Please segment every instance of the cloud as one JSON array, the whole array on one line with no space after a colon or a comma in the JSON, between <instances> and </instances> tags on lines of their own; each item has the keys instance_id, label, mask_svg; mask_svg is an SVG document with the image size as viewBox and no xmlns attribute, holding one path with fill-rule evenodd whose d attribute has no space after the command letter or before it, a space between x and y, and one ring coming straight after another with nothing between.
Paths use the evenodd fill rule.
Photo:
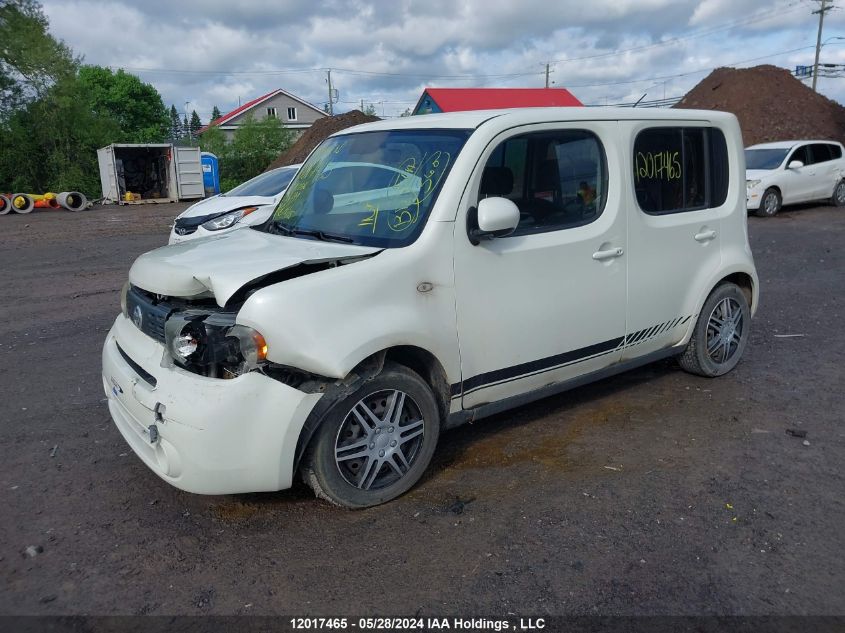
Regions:
<instances>
[{"instance_id":1,"label":"cloud","mask_svg":"<svg viewBox=\"0 0 845 633\"><path fill-rule=\"evenodd\" d=\"M339 112L353 107L361 101L377 103L389 115L396 115L415 103L423 87L468 85L543 86L545 62L552 62L552 79L590 104L637 99L645 92L651 97L681 96L716 66L762 57L759 63L811 64L817 19L811 12L816 6L803 0L618 0L559 0L551 4L548 0L393 0L248 0L235 4L218 0L145 0L48 0L43 4L53 32L91 63L126 68L157 87L166 103L182 109L186 100L207 120L215 104L224 112L279 86L321 107L327 97L326 68L332 68L333 82L340 92ZM845 11L831 11L825 19L825 37L845 34ZM822 55L833 63L845 58L845 42L830 41ZM841 101L845 91L835 79L820 80L821 91ZM805 46L803 51L774 54Z\"/></svg>"}]
</instances>

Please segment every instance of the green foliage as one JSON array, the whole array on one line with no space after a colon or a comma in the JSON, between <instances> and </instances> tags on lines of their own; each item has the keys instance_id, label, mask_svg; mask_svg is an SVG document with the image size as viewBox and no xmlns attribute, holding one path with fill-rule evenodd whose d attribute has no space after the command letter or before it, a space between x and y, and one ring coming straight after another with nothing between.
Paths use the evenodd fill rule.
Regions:
<instances>
[{"instance_id":1,"label":"green foliage","mask_svg":"<svg viewBox=\"0 0 845 633\"><path fill-rule=\"evenodd\" d=\"M169 138L173 141L183 138L183 133L182 124L178 112L175 107L175 105L171 105L169 113Z\"/></svg>"},{"instance_id":2,"label":"green foliage","mask_svg":"<svg viewBox=\"0 0 845 633\"><path fill-rule=\"evenodd\" d=\"M191 135L193 138L197 138L198 133L202 126L202 124L199 116L194 109L191 114L189 125Z\"/></svg>"},{"instance_id":3,"label":"green foliage","mask_svg":"<svg viewBox=\"0 0 845 633\"><path fill-rule=\"evenodd\" d=\"M203 132L200 141L201 149L215 154L219 160L221 180L221 189L225 191L263 172L269 164L292 144L292 134L277 117L257 120L249 116L238 126L231 143L226 142L225 133L218 127L214 126Z\"/></svg>"},{"instance_id":4,"label":"green foliage","mask_svg":"<svg viewBox=\"0 0 845 633\"><path fill-rule=\"evenodd\" d=\"M168 138L170 119L167 111L158 92L152 85L144 83L136 76L121 70L114 72L109 69L97 66L82 66L77 75L94 114L116 120L120 127L122 134L118 141L130 143L161 142Z\"/></svg>"},{"instance_id":5,"label":"green foliage","mask_svg":"<svg viewBox=\"0 0 845 633\"><path fill-rule=\"evenodd\" d=\"M412 116L412 113L410 108L406 108L404 112L400 114L400 117L405 117Z\"/></svg>"},{"instance_id":6,"label":"green foliage","mask_svg":"<svg viewBox=\"0 0 845 633\"><path fill-rule=\"evenodd\" d=\"M363 113L363 114L371 116L375 116L376 114L376 109L374 105L375 104L370 103L364 108Z\"/></svg>"},{"instance_id":7,"label":"green foliage","mask_svg":"<svg viewBox=\"0 0 845 633\"><path fill-rule=\"evenodd\" d=\"M212 122L216 120L222 116L222 115L218 107L215 105L213 108L210 121Z\"/></svg>"},{"instance_id":8,"label":"green foliage","mask_svg":"<svg viewBox=\"0 0 845 633\"><path fill-rule=\"evenodd\" d=\"M0 155L0 190L36 193L78 190L93 198L98 198L101 192L96 150L111 143L160 141L167 137L170 126L170 119L157 91L130 74L92 66L80 67L69 48L48 34L48 22L36 0L0 0Z\"/></svg>"},{"instance_id":9,"label":"green foliage","mask_svg":"<svg viewBox=\"0 0 845 633\"><path fill-rule=\"evenodd\" d=\"M48 23L39 4L33 0L0 0L0 120L6 119L16 110L32 100L43 96L47 90L59 80L75 73L77 63L68 47L55 39L47 33Z\"/></svg>"},{"instance_id":10,"label":"green foliage","mask_svg":"<svg viewBox=\"0 0 845 633\"><path fill-rule=\"evenodd\" d=\"M14 113L3 128L0 140L4 149L0 154L0 188L35 193L78 190L93 198L99 197L100 185L96 149L112 142L121 134L120 126L115 120L95 114L88 105L85 89L75 77L70 77L55 84L43 97L28 104Z\"/></svg>"}]
</instances>

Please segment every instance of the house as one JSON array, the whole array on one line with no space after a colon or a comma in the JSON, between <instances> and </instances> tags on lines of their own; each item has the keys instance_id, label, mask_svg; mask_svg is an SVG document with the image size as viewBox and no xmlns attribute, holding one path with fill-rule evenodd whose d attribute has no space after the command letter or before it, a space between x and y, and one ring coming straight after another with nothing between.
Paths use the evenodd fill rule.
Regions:
<instances>
[{"instance_id":1,"label":"house","mask_svg":"<svg viewBox=\"0 0 845 633\"><path fill-rule=\"evenodd\" d=\"M413 115L447 112L526 107L583 106L581 102L567 90L562 88L426 88L412 111Z\"/></svg>"},{"instance_id":2,"label":"house","mask_svg":"<svg viewBox=\"0 0 845 633\"><path fill-rule=\"evenodd\" d=\"M252 100L211 122L206 126L200 129L200 134L212 126L218 126L225 134L227 141L231 141L239 125L251 115L256 121L268 118L277 118L281 120L285 127L293 131L297 137L314 123L317 119L328 116L324 111L296 96L282 89L277 89L271 92Z\"/></svg>"}]
</instances>

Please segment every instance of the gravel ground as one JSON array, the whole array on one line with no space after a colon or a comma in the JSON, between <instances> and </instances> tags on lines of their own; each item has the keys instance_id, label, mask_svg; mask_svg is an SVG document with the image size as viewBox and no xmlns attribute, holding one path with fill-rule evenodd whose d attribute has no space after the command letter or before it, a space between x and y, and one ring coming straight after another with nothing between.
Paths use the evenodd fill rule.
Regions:
<instances>
[{"instance_id":1,"label":"gravel ground","mask_svg":"<svg viewBox=\"0 0 845 633\"><path fill-rule=\"evenodd\" d=\"M118 309L118 291L135 256L165 242L169 223L185 205L153 205L0 217L0 419L0 614L465 614L845 614L845 509L843 505L845 449L843 371L845 297L845 211L827 207L799 209L768 219L749 218L751 238L762 283L762 301L745 358L735 372L714 381L690 376L665 361L448 433L423 481L403 499L368 511L348 512L316 500L304 486L280 493L207 498L183 493L158 480L131 452L109 420L100 379L100 347ZM786 428L806 429L808 444L785 433Z\"/></svg>"}]
</instances>

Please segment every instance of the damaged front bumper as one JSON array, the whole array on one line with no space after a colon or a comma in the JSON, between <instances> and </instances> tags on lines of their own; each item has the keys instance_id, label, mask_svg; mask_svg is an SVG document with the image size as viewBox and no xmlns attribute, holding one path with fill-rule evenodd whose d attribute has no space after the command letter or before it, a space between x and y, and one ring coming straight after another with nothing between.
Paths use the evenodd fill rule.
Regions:
<instances>
[{"instance_id":1,"label":"damaged front bumper","mask_svg":"<svg viewBox=\"0 0 845 633\"><path fill-rule=\"evenodd\" d=\"M103 382L111 415L118 429L136 454L162 479L185 491L201 494L226 494L281 490L292 486L297 441L306 418L322 395L304 393L254 371L229 380L202 377L176 367L162 366L165 351L162 345L137 329L129 319L120 314L107 336L103 351Z\"/></svg>"}]
</instances>

